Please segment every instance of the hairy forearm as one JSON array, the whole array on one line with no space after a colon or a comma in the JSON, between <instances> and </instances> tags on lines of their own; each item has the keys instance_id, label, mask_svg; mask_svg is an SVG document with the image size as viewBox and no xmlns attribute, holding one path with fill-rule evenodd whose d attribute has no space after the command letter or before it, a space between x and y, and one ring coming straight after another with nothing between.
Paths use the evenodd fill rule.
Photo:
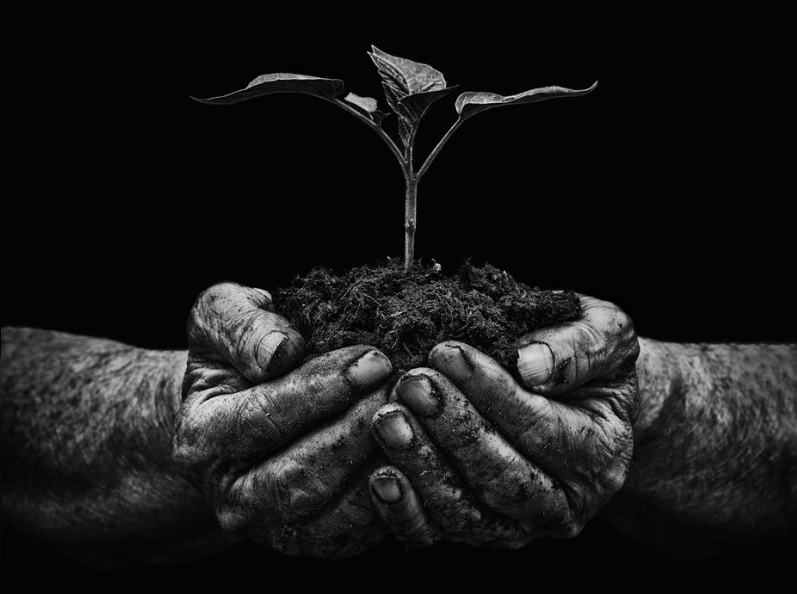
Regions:
<instances>
[{"instance_id":1,"label":"hairy forearm","mask_svg":"<svg viewBox=\"0 0 797 594\"><path fill-rule=\"evenodd\" d=\"M638 368L641 408L635 427L635 454L625 486L605 512L604 517L633 536L674 552L699 555L715 553L734 546L756 543L784 535L797 524L797 345L707 344L674 344L642 339Z\"/></svg>"},{"instance_id":2,"label":"hairy forearm","mask_svg":"<svg viewBox=\"0 0 797 594\"><path fill-rule=\"evenodd\" d=\"M86 560L100 564L131 561L168 561L197 553L197 548L214 547L222 537L199 492L189 484L171 461L173 421L180 404L180 391L187 353L145 350L107 340L33 329L4 328L2 332L2 361L0 367L0 426L2 430L2 499L3 521L43 542L77 554Z\"/></svg>"}]
</instances>

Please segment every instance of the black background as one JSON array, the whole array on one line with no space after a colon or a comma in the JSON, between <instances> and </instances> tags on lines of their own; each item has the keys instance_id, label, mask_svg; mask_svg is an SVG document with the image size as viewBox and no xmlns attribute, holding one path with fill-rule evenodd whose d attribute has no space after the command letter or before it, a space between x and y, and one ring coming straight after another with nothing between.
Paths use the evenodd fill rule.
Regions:
<instances>
[{"instance_id":1,"label":"black background","mask_svg":"<svg viewBox=\"0 0 797 594\"><path fill-rule=\"evenodd\" d=\"M259 74L281 71L344 79L348 90L384 101L376 70L366 53L372 43L386 52L432 64L462 89L510 94L551 83L578 89L600 82L589 96L493 110L472 118L454 135L419 186L417 254L450 270L467 257L490 262L532 286L567 287L614 301L630 314L642 336L675 341L793 341L797 335L793 305L793 162L785 156L794 131L787 119L785 40L777 32L777 14L583 13L572 7L555 14L535 6L519 11L456 7L439 16L406 6L319 9L301 6L246 13L218 9L171 14L48 14L19 22L23 34L11 57L12 88L8 95L8 175L3 206L3 324L36 326L109 337L148 348L183 349L185 315L200 290L223 279L274 290L318 263L340 269L403 252L403 181L396 161L373 131L330 104L304 95L278 95L232 106L206 106L189 99L237 91ZM781 545L716 561L683 561L648 551L595 521L574 541L541 540L519 552L503 552L452 546L409 552L392 542L354 559L333 563L287 558L247 545L188 566L94 574L3 532L3 578L37 583L53 575L85 585L118 583L199 585L260 583L264 590L285 579L310 588L343 585L366 588L522 584L551 586L664 582L737 583L738 579L774 580L786 558ZM424 156L455 119L452 97L435 105L421 127L418 152Z\"/></svg>"}]
</instances>

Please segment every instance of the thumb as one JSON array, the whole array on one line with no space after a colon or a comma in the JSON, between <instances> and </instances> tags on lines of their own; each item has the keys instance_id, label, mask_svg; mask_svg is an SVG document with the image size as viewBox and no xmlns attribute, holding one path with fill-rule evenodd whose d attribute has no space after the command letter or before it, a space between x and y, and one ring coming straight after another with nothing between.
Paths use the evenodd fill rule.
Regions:
<instances>
[{"instance_id":1,"label":"thumb","mask_svg":"<svg viewBox=\"0 0 797 594\"><path fill-rule=\"evenodd\" d=\"M580 296L583 316L578 320L539 330L526 335L521 341L522 345L518 350L517 369L526 387L540 395L551 396L571 390L593 379L610 376L622 363L635 360L639 350L638 342L632 320L617 306L609 302L586 296Z\"/></svg>"},{"instance_id":2,"label":"thumb","mask_svg":"<svg viewBox=\"0 0 797 594\"><path fill-rule=\"evenodd\" d=\"M188 320L189 349L197 354L232 365L249 381L257 384L284 374L299 364L304 355L305 341L284 317L274 312L270 294L265 290L246 287L232 282L224 282L212 286L201 293L195 302Z\"/></svg>"}]
</instances>

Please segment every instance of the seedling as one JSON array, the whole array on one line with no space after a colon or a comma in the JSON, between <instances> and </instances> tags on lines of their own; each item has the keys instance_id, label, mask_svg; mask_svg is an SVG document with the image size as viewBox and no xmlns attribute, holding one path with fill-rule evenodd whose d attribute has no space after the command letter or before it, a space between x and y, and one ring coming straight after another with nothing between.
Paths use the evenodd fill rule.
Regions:
<instances>
[{"instance_id":1,"label":"seedling","mask_svg":"<svg viewBox=\"0 0 797 594\"><path fill-rule=\"evenodd\" d=\"M432 104L456 90L458 85L449 86L441 72L426 64L390 55L373 46L370 56L378 70L388 106L398 118L397 131L401 148L382 126L384 120L389 114L380 110L376 99L346 93L343 80L288 73L275 73L258 76L242 89L225 95L195 100L210 104L231 104L265 95L280 93L301 93L315 96L335 104L373 129L386 144L400 164L405 179L405 216L404 269L408 271L415 263L414 244L415 240L418 184L439 153L457 129L470 117L496 107L536 102L552 98L584 95L595 89L597 82L585 89L575 90L557 86L535 88L515 95L505 96L490 92L462 92L454 102L458 118L427 156L419 168L415 168L414 144L420 122Z\"/></svg>"}]
</instances>

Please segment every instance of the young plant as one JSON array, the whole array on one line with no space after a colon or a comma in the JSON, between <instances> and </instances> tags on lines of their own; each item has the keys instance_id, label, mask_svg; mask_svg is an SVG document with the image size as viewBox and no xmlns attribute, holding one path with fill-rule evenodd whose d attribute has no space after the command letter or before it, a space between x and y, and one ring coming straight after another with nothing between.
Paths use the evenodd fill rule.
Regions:
<instances>
[{"instance_id":1,"label":"young plant","mask_svg":"<svg viewBox=\"0 0 797 594\"><path fill-rule=\"evenodd\" d=\"M464 121L477 114L496 107L536 102L551 98L584 95L595 89L597 82L585 89L576 90L555 86L536 88L514 95L504 96L489 92L463 92L456 98L455 107L458 117L419 167L415 169L414 148L416 135L422 118L433 103L457 89L457 85L449 86L441 72L426 64L390 55L373 46L369 54L379 72L388 106L398 118L397 130L401 148L382 127L383 121L389 114L378 109L377 99L362 97L350 92L344 96L345 89L343 80L288 73L275 73L258 76L242 89L225 95L195 100L210 104L231 104L265 95L280 93L301 93L315 96L335 104L373 129L387 145L400 164L405 179L405 218L404 269L409 270L415 262L414 250L418 186L419 182L443 147Z\"/></svg>"}]
</instances>

